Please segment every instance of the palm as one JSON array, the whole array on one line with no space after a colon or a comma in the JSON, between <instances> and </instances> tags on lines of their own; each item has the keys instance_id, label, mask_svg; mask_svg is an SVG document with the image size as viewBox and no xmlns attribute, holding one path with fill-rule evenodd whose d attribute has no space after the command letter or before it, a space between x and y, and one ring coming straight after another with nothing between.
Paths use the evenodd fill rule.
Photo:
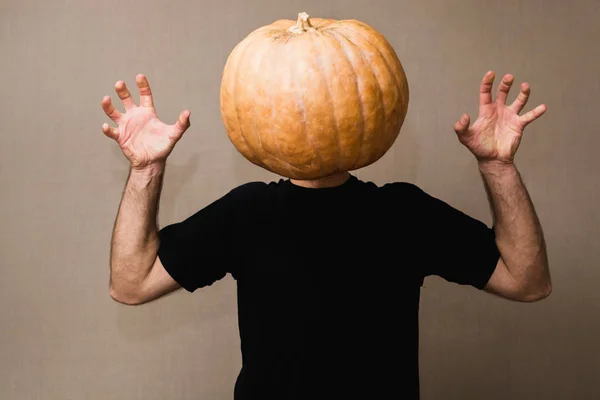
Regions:
<instances>
[{"instance_id":1,"label":"palm","mask_svg":"<svg viewBox=\"0 0 600 400\"><path fill-rule=\"evenodd\" d=\"M127 112L118 127L119 133L119 137L117 140L127 158L131 161L132 165L139 166L145 166L153 160L157 160L166 159L174 145L173 140L168 133L169 127L164 123L158 119L153 109L145 108L136 108Z\"/></svg>"},{"instance_id":2,"label":"palm","mask_svg":"<svg viewBox=\"0 0 600 400\"><path fill-rule=\"evenodd\" d=\"M106 113L119 127L113 128L104 123L103 129L104 133L116 141L131 164L133 168L144 168L154 163L164 162L181 136L189 126L189 114L187 110L182 112L176 124L172 125L167 125L158 118L153 103L152 94L146 78L141 74L136 79L140 93L140 106L135 104L124 82L120 81L115 85L117 93L123 102L126 112L122 115L111 103L109 96L104 97L102 105Z\"/></svg>"},{"instance_id":3,"label":"palm","mask_svg":"<svg viewBox=\"0 0 600 400\"><path fill-rule=\"evenodd\" d=\"M493 72L488 72L483 79L480 91L480 99L479 116L472 126L469 126L469 117L465 114L455 125L455 130L461 143L471 151L479 161L488 161L493 160L505 162L512 162L519 145L524 129L527 125L541 116L546 110L546 105L541 105L523 115L519 115L526 104L530 93L529 85L524 82L521 86L521 90L517 98L510 106L506 106L506 99L514 78L510 75L505 75L498 89L496 101L492 101L491 90L494 78Z\"/></svg>"}]
</instances>

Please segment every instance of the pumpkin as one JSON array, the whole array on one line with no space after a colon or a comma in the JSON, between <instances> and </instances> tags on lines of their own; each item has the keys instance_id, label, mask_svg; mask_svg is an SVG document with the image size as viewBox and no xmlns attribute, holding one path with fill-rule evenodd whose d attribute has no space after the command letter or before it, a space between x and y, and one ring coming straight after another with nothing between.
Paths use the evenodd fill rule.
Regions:
<instances>
[{"instance_id":1,"label":"pumpkin","mask_svg":"<svg viewBox=\"0 0 600 400\"><path fill-rule=\"evenodd\" d=\"M393 48L383 35L367 24L357 20L338 20L310 17L305 13L299 13L297 21L279 20L254 30L234 47L225 64L220 89L220 111L228 136L235 148L250 162L279 175L298 180L313 180L368 166L381 158L395 142L407 113L409 94L405 72Z\"/></svg>"}]
</instances>

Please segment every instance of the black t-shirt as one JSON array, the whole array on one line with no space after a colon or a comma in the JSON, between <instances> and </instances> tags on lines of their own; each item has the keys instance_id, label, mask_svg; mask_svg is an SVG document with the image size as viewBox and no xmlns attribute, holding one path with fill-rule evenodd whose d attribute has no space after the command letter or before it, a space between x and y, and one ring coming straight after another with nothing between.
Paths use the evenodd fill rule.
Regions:
<instances>
[{"instance_id":1,"label":"black t-shirt","mask_svg":"<svg viewBox=\"0 0 600 400\"><path fill-rule=\"evenodd\" d=\"M428 194L413 184L401 182L378 186L351 176L343 185L330 188L303 188L283 179L272 183L252 182L238 187L183 221L160 229L159 258L170 275L189 292L208 286L229 274L236 280L242 356L242 366L234 390L234 400L351 399L357 398L417 399L419 394L418 353L418 316L420 288L426 275L438 275L449 281L482 289L495 269L499 256L493 229Z\"/></svg>"}]
</instances>

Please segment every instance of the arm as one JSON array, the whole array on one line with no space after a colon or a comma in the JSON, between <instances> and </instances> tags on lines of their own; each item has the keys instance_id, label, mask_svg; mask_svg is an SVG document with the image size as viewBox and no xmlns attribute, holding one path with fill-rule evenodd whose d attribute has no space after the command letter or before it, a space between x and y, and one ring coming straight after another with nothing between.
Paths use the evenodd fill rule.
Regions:
<instances>
[{"instance_id":1,"label":"arm","mask_svg":"<svg viewBox=\"0 0 600 400\"><path fill-rule=\"evenodd\" d=\"M502 164L491 165L483 164L480 169L492 211L497 243L501 256L500 262L485 288L489 292L508 298L521 301L533 301L543 299L551 293L551 283L545 242L540 222L535 211L534 206L515 166Z\"/></svg>"},{"instance_id":2,"label":"arm","mask_svg":"<svg viewBox=\"0 0 600 400\"><path fill-rule=\"evenodd\" d=\"M110 294L113 299L119 302L130 305L139 304L155 299L175 290L180 287L165 270L157 256L159 246L157 220L158 207L164 171L164 167L158 166L156 168L145 170L132 169L127 182L120 205L114 227L111 244L110 275Z\"/></svg>"},{"instance_id":3,"label":"arm","mask_svg":"<svg viewBox=\"0 0 600 400\"><path fill-rule=\"evenodd\" d=\"M102 103L104 111L118 125L116 129L104 123L103 132L118 143L131 164L130 172L122 198L115 223L111 243L110 272L110 294L113 299L124 304L141 304L157 298L175 290L180 287L166 271L157 256L159 246L157 222L157 215L166 159L175 144L189 126L189 112L183 112L175 125L166 125L157 118L154 108L150 88L144 75L139 75L136 79L140 92L140 107L135 105L125 84L121 81L116 83L116 90L124 105L127 112L122 115L111 103L110 97L106 96Z\"/></svg>"},{"instance_id":4,"label":"arm","mask_svg":"<svg viewBox=\"0 0 600 400\"><path fill-rule=\"evenodd\" d=\"M541 105L521 116L519 114L526 104L530 93L529 85L523 82L519 95L509 107L504 104L513 81L512 75L505 75L499 87L496 101L492 100L491 90L494 79L494 73L490 71L484 76L480 89L479 117L471 127L468 115L463 115L454 128L460 141L464 145L476 156L493 215L497 246L501 256L496 268L485 289L502 297L518 301L535 301L547 297L551 291L551 282L545 244L541 226L528 193L514 164L514 157L526 126L541 116L546 110L546 105Z\"/></svg>"}]
</instances>

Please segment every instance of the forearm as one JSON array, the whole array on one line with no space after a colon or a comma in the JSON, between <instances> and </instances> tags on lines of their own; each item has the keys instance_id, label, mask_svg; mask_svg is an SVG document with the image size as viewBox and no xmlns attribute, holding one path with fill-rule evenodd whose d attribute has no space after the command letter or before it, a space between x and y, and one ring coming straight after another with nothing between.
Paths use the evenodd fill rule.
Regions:
<instances>
[{"instance_id":1,"label":"forearm","mask_svg":"<svg viewBox=\"0 0 600 400\"><path fill-rule=\"evenodd\" d=\"M157 215L164 171L164 164L151 169L139 170L132 169L128 178L118 212L114 227L111 244L110 277L111 291L124 295L133 291L148 274L156 258L159 243L158 238Z\"/></svg>"},{"instance_id":2,"label":"forearm","mask_svg":"<svg viewBox=\"0 0 600 400\"><path fill-rule=\"evenodd\" d=\"M502 258L514 280L525 288L536 291L546 289L550 284L550 277L545 242L541 225L529 195L514 164L497 163L481 163L479 167L485 186L493 216L497 244Z\"/></svg>"}]
</instances>

